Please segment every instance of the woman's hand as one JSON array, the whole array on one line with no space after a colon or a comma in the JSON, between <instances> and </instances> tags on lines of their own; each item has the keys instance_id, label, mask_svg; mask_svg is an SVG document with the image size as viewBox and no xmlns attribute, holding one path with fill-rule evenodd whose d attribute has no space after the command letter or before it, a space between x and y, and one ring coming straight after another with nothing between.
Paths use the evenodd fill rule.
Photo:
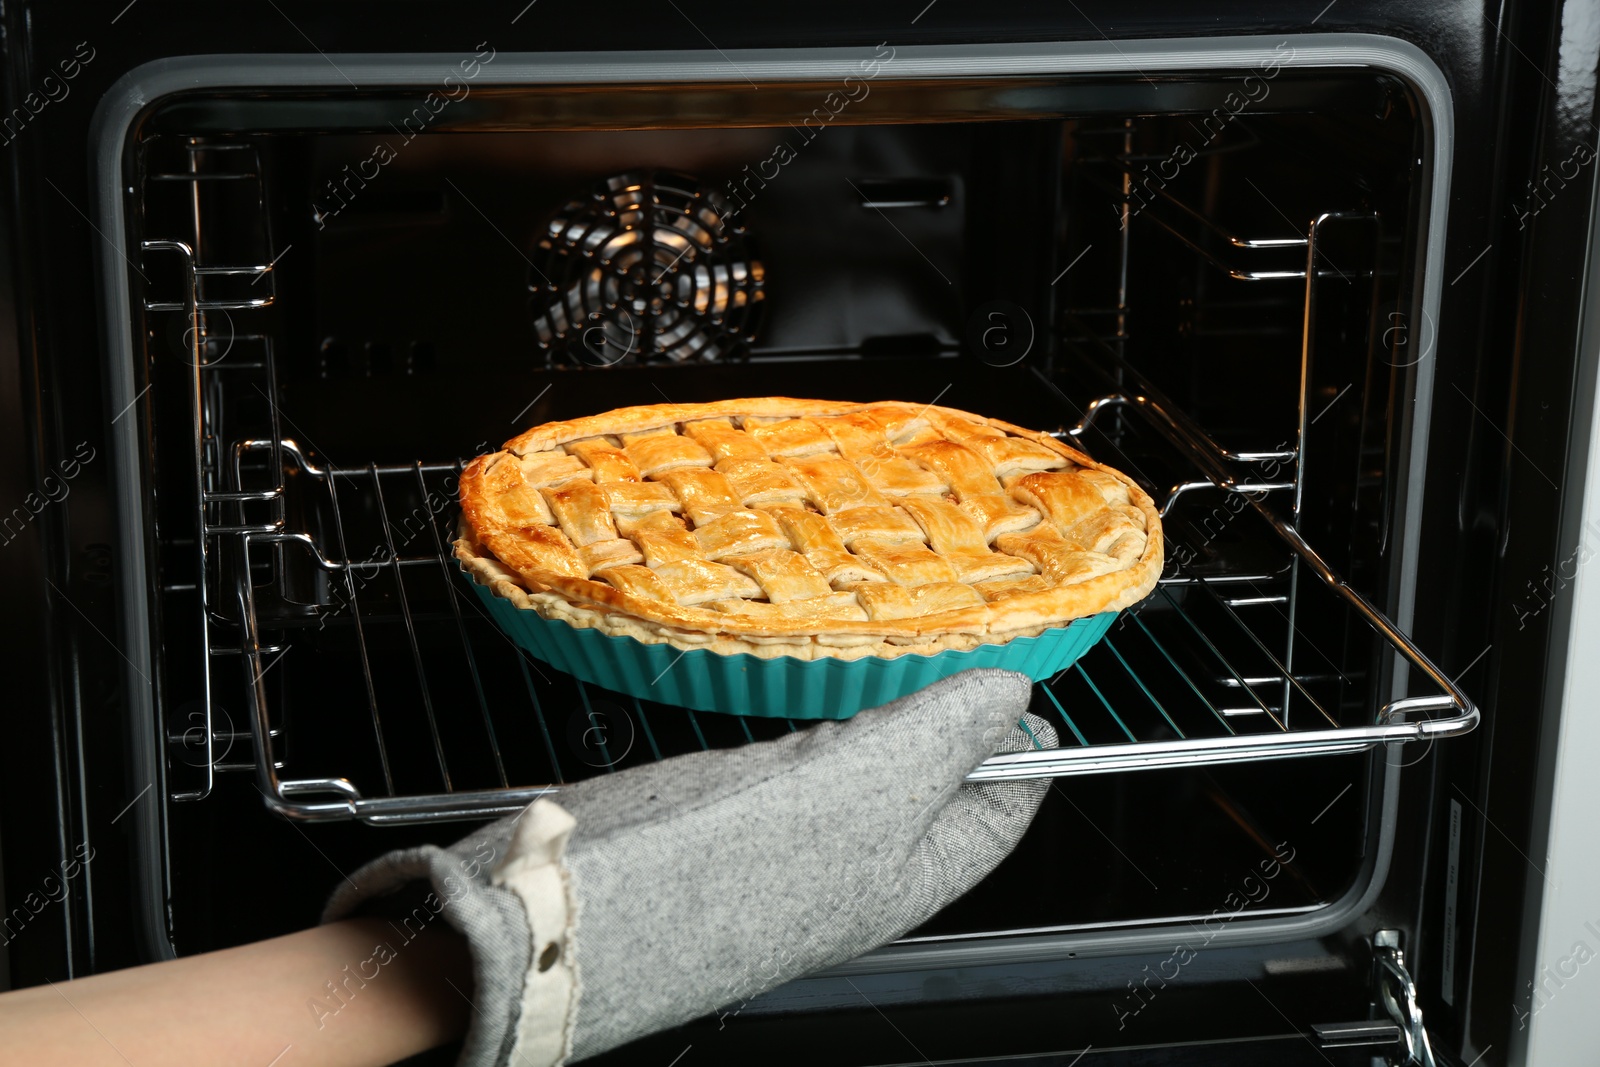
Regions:
<instances>
[{"instance_id":1,"label":"woman's hand","mask_svg":"<svg viewBox=\"0 0 1600 1067\"><path fill-rule=\"evenodd\" d=\"M684 756L581 782L444 848L429 846L389 853L355 872L330 903L324 926L261 943L0 995L0 1063L155 1067L223 1063L256 1067L385 1065L466 1034L462 1065L538 1067L583 1058L741 1000L899 937L971 888L1010 852L1032 820L1048 780L964 783L965 776L993 752L1055 745L1050 726L1026 713L1032 683L1019 673L967 671L893 703L768 742Z\"/></svg>"},{"instance_id":2,"label":"woman's hand","mask_svg":"<svg viewBox=\"0 0 1600 1067\"><path fill-rule=\"evenodd\" d=\"M0 994L0 1064L129 1067L199 1067L222 1064L286 1067L378 1067L458 1037L466 1030L472 979L466 941L444 923L433 924L408 942L385 920L364 918L343 921L245 946Z\"/></svg>"}]
</instances>

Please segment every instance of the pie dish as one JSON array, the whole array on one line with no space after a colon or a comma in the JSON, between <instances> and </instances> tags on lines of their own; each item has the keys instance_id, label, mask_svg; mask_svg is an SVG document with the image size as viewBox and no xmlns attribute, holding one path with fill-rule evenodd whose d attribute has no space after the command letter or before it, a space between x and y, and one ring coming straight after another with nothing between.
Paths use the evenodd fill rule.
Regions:
<instances>
[{"instance_id":1,"label":"pie dish","mask_svg":"<svg viewBox=\"0 0 1600 1067\"><path fill-rule=\"evenodd\" d=\"M1162 528L1152 500L1129 478L1047 435L946 407L891 401L866 404L773 398L633 407L535 427L469 464L461 476L462 529L454 554L495 606L593 633L666 648L768 660L849 662L974 651L1042 635L1129 606L1153 589L1162 565Z\"/></svg>"}]
</instances>

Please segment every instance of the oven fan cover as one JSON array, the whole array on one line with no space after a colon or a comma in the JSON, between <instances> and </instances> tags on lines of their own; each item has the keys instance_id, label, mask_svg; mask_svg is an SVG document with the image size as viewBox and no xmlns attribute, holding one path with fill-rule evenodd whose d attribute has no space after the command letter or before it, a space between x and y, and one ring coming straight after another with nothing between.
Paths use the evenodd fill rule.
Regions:
<instances>
[{"instance_id":1,"label":"oven fan cover","mask_svg":"<svg viewBox=\"0 0 1600 1067\"><path fill-rule=\"evenodd\" d=\"M734 222L725 198L690 176L643 169L609 178L584 197L573 199L552 218L539 242L529 278L538 346L552 357L592 366L650 362L716 362L746 353L759 324L763 294L763 267L753 256L748 233Z\"/></svg>"}]
</instances>

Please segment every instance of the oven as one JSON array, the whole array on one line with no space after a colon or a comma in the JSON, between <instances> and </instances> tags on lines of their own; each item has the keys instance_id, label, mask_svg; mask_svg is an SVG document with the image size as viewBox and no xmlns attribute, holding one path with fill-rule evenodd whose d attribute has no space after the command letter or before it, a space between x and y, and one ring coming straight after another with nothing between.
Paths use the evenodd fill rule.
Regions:
<instances>
[{"instance_id":1,"label":"oven","mask_svg":"<svg viewBox=\"0 0 1600 1067\"><path fill-rule=\"evenodd\" d=\"M222 947L308 925L341 875L387 848L449 838L581 778L797 727L646 702L570 678L513 647L488 619L449 558L461 464L532 424L632 404L764 395L944 403L1046 430L1138 479L1162 509L1169 555L1159 587L1077 665L1036 686L1032 709L1056 725L1059 750L989 759L975 779L1049 775L1052 789L1022 846L976 889L901 941L595 1062L750 1062L773 1054L819 1062L1368 1063L1580 1063L1585 928L1584 807L1581 655L1585 487L1595 365L1588 310L1595 36L1576 12L1427 5L1405 13L1347 0L1289 17L1012 5L979 11L936 1L920 10L771 12L669 3L634 22L563 7L464 13L274 6L246 15L113 4L86 17L20 4L7 7L5 431L6 646L16 652L0 800L6 973L15 986Z\"/></svg>"}]
</instances>

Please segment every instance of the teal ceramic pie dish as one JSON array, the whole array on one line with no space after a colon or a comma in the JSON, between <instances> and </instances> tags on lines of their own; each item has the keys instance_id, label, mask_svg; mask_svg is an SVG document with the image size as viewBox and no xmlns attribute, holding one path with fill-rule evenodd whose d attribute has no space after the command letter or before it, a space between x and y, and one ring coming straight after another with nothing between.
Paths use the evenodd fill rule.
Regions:
<instances>
[{"instance_id":1,"label":"teal ceramic pie dish","mask_svg":"<svg viewBox=\"0 0 1600 1067\"><path fill-rule=\"evenodd\" d=\"M907 695L945 677L972 668L998 668L1022 672L1037 681L1048 678L1074 663L1103 637L1120 612L1106 611L1030 637L929 655L907 653L891 658L868 656L852 660L829 658L810 660L790 656L762 657L652 643L546 618L499 595L464 574L486 611L513 643L540 660L587 683L644 700L705 711L764 717L802 719L840 719Z\"/></svg>"},{"instance_id":2,"label":"teal ceramic pie dish","mask_svg":"<svg viewBox=\"0 0 1600 1067\"><path fill-rule=\"evenodd\" d=\"M614 692L695 710L796 719L845 718L971 668L1009 669L1043 680L1068 667L1102 638L1118 614L1156 586L1163 557L1159 512L1139 484L1051 435L951 408L895 400L866 404L778 397L628 407L534 427L467 465L460 477L462 517L455 551L486 611L518 646L554 668Z\"/></svg>"}]
</instances>

